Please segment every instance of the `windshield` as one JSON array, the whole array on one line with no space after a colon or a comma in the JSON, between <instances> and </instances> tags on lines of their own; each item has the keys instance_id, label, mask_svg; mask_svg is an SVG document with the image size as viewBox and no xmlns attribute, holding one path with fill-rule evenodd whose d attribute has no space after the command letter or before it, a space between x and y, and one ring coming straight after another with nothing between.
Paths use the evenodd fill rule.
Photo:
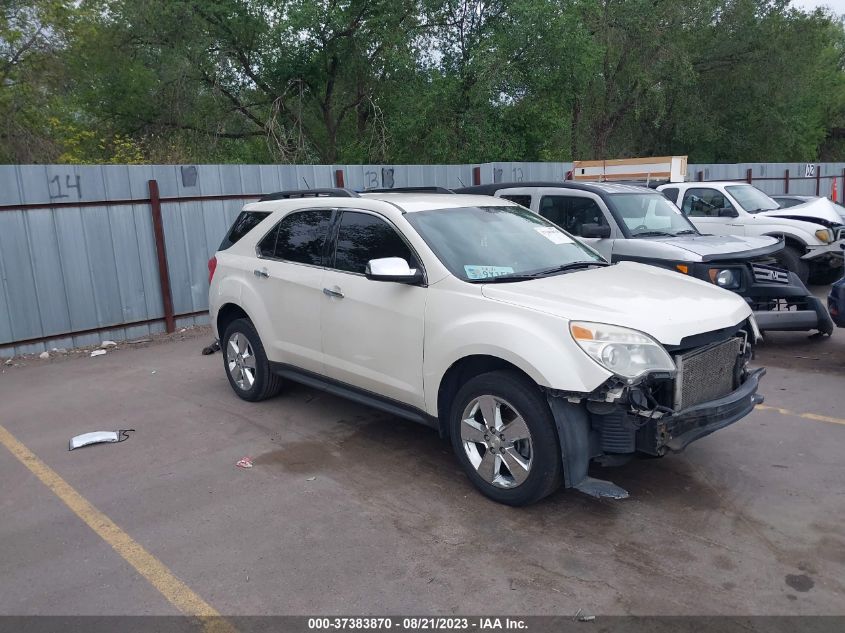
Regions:
<instances>
[{"instance_id":1,"label":"windshield","mask_svg":"<svg viewBox=\"0 0 845 633\"><path fill-rule=\"evenodd\" d=\"M604 260L556 226L530 211L518 206L452 208L409 213L404 216L452 274L465 281L476 282L497 278L501 280L522 275L538 273L554 274L562 271L555 269L579 262L604 265Z\"/></svg>"},{"instance_id":2,"label":"windshield","mask_svg":"<svg viewBox=\"0 0 845 633\"><path fill-rule=\"evenodd\" d=\"M662 194L652 193L623 193L609 195L610 205L618 220L626 226L631 237L663 236L667 235L692 234L697 233L696 229L677 207L665 198Z\"/></svg>"},{"instance_id":3,"label":"windshield","mask_svg":"<svg viewBox=\"0 0 845 633\"><path fill-rule=\"evenodd\" d=\"M755 213L761 211L776 209L780 208L777 202L760 190L753 186L747 185L728 185L725 188L734 198L745 211L749 213Z\"/></svg>"}]
</instances>

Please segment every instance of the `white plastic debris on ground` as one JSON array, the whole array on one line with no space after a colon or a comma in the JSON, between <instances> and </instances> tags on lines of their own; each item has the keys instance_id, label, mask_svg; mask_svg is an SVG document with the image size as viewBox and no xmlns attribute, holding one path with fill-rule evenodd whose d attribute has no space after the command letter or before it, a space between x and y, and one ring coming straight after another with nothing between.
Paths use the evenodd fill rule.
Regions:
<instances>
[{"instance_id":1,"label":"white plastic debris on ground","mask_svg":"<svg viewBox=\"0 0 845 633\"><path fill-rule=\"evenodd\" d=\"M101 349L99 350L95 350L90 353L90 357L95 357L104 355L107 353L106 350Z\"/></svg>"},{"instance_id":2,"label":"white plastic debris on ground","mask_svg":"<svg viewBox=\"0 0 845 633\"><path fill-rule=\"evenodd\" d=\"M40 359L45 360L50 358L50 356L49 352L46 351L41 353L40 352L39 357Z\"/></svg>"},{"instance_id":3,"label":"white plastic debris on ground","mask_svg":"<svg viewBox=\"0 0 845 633\"><path fill-rule=\"evenodd\" d=\"M101 348L106 349L112 347L116 347L117 343L113 341L109 340L102 341Z\"/></svg>"},{"instance_id":4,"label":"white plastic debris on ground","mask_svg":"<svg viewBox=\"0 0 845 633\"><path fill-rule=\"evenodd\" d=\"M251 457L244 457L236 463L236 466L242 468L253 468L253 463Z\"/></svg>"}]
</instances>

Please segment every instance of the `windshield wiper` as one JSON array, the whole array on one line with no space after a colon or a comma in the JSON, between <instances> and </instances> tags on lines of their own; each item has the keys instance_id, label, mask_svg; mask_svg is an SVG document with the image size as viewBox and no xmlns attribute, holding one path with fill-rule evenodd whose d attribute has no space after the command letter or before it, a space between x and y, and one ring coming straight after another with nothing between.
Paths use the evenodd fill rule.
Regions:
<instances>
[{"instance_id":1,"label":"windshield wiper","mask_svg":"<svg viewBox=\"0 0 845 633\"><path fill-rule=\"evenodd\" d=\"M484 279L470 280L474 283L502 283L532 280L552 274L587 268L592 266L605 267L611 264L600 260L594 261L579 261L543 269L530 273L517 273L500 275Z\"/></svg>"},{"instance_id":2,"label":"windshield wiper","mask_svg":"<svg viewBox=\"0 0 845 633\"><path fill-rule=\"evenodd\" d=\"M698 233L698 231L693 229L685 229L673 234L675 235L696 234Z\"/></svg>"},{"instance_id":3,"label":"windshield wiper","mask_svg":"<svg viewBox=\"0 0 845 633\"><path fill-rule=\"evenodd\" d=\"M644 231L632 234L633 237L650 236L673 236L674 234L663 231L653 230L655 231Z\"/></svg>"}]
</instances>

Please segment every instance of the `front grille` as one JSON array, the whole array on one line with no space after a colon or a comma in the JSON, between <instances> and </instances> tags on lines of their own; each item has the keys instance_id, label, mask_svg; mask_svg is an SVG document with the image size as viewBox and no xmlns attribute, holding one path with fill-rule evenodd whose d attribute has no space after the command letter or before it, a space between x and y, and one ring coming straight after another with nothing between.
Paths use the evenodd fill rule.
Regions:
<instances>
[{"instance_id":1,"label":"front grille","mask_svg":"<svg viewBox=\"0 0 845 633\"><path fill-rule=\"evenodd\" d=\"M743 338L735 337L727 341L706 346L675 357L677 372L675 384L675 397L674 410L680 411L695 405L725 396L736 388L735 379L737 363L743 344Z\"/></svg>"},{"instance_id":2,"label":"front grille","mask_svg":"<svg viewBox=\"0 0 845 633\"><path fill-rule=\"evenodd\" d=\"M752 267L755 279L758 282L769 283L774 283L789 284L789 275L787 271L782 269L760 264L753 264Z\"/></svg>"}]
</instances>

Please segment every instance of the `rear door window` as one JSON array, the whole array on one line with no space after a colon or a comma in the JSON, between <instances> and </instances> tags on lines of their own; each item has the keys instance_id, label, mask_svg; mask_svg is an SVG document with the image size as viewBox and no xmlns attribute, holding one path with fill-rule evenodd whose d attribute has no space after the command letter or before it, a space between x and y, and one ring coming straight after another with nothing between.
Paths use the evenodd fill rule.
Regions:
<instances>
[{"instance_id":1,"label":"rear door window","mask_svg":"<svg viewBox=\"0 0 845 633\"><path fill-rule=\"evenodd\" d=\"M225 250L237 242L267 217L271 213L260 211L242 211L237 217L234 222L228 233L221 243L219 250Z\"/></svg>"},{"instance_id":2,"label":"rear door window","mask_svg":"<svg viewBox=\"0 0 845 633\"><path fill-rule=\"evenodd\" d=\"M500 196L503 199L509 200L526 208L530 208L531 204L531 195L515 194L505 194Z\"/></svg>"},{"instance_id":3,"label":"rear door window","mask_svg":"<svg viewBox=\"0 0 845 633\"><path fill-rule=\"evenodd\" d=\"M264 255L292 262L319 266L323 264L323 253L331 221L332 211L320 209L294 212L284 217L262 241L259 245L259 251Z\"/></svg>"}]
</instances>

